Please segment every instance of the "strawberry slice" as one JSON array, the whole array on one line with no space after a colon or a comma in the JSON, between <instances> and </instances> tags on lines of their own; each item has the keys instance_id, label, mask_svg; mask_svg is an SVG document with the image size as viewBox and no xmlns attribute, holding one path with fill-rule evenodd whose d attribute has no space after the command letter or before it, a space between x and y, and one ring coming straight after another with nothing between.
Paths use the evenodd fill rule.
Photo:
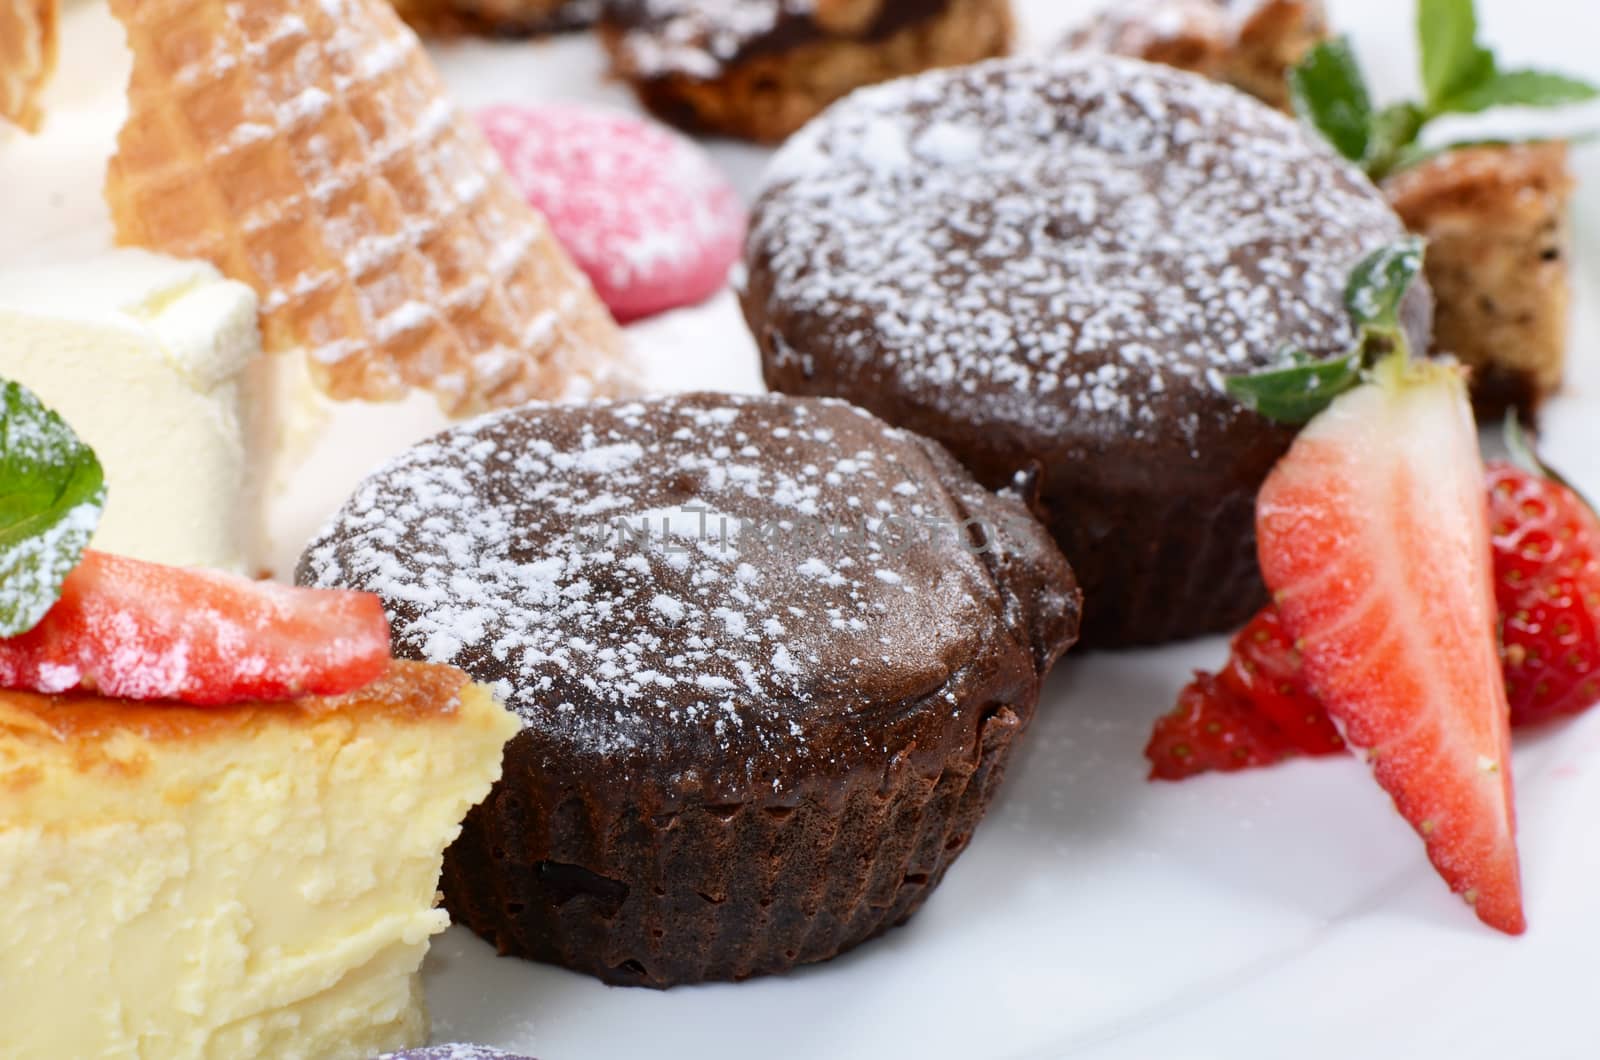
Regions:
<instances>
[{"instance_id":1,"label":"strawberry slice","mask_svg":"<svg viewBox=\"0 0 1600 1060\"><path fill-rule=\"evenodd\" d=\"M1208 772L1232 772L1272 765L1297 753L1294 744L1276 727L1214 675L1199 673L1180 695L1176 708L1157 721L1145 753L1152 765L1151 780L1177 781Z\"/></svg>"},{"instance_id":2,"label":"strawberry slice","mask_svg":"<svg viewBox=\"0 0 1600 1060\"><path fill-rule=\"evenodd\" d=\"M1307 677L1352 747L1365 754L1378 781L1423 838L1431 861L1450 887L1473 905L1481 921L1512 934L1525 930L1512 796L1508 703L1500 666L1483 466L1464 382L1456 369L1435 363L1409 363L1397 355L1377 365L1372 381L1343 395L1310 423L1265 483L1258 500L1257 525L1262 572L1279 605L1284 626L1301 650Z\"/></svg>"},{"instance_id":3,"label":"strawberry slice","mask_svg":"<svg viewBox=\"0 0 1600 1060\"><path fill-rule=\"evenodd\" d=\"M389 626L379 598L369 594L295 588L208 571L175 568L89 551L65 581L61 597L34 630L0 642L0 687L54 694L78 690L129 700L167 700L207 706L346 693L372 683L386 671L390 657Z\"/></svg>"}]
</instances>

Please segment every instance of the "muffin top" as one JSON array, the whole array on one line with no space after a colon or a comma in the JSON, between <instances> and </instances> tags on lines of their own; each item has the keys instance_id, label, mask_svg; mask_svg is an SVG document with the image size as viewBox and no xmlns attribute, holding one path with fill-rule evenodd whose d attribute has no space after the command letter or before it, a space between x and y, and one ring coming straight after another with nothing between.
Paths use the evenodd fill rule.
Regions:
<instances>
[{"instance_id":1,"label":"muffin top","mask_svg":"<svg viewBox=\"0 0 1600 1060\"><path fill-rule=\"evenodd\" d=\"M399 656L454 663L490 686L554 754L662 776L717 774L730 792L755 781L776 786L833 762L850 769L863 752L881 753L890 729L938 754L951 715L1025 697L1077 633L1078 595L1066 561L1020 500L986 492L939 447L837 401L708 394L589 406L532 405L469 423L412 449L369 478L303 555L300 583L370 590L385 600Z\"/></svg>"},{"instance_id":2,"label":"muffin top","mask_svg":"<svg viewBox=\"0 0 1600 1060\"><path fill-rule=\"evenodd\" d=\"M840 394L954 445L964 434L1056 461L1099 461L1095 474L1135 489L1176 473L1232 484L1262 471L1253 440L1265 425L1226 395L1225 377L1275 363L1292 346L1316 355L1342 352L1355 338L1342 297L1350 270L1364 254L1403 235L1401 224L1369 181L1302 126L1229 88L1168 68L1103 55L1070 55L998 61L915 77L857 92L792 138L772 163L748 239L747 313L763 334L770 379L783 388ZM1426 304L1412 314L1420 349L1427 338Z\"/></svg>"}]
</instances>

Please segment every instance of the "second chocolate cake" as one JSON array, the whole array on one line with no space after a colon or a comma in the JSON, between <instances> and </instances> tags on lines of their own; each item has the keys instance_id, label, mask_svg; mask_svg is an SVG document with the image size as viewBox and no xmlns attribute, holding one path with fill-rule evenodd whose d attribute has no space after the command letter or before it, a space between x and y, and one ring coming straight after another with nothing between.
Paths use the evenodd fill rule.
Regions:
<instances>
[{"instance_id":1,"label":"second chocolate cake","mask_svg":"<svg viewBox=\"0 0 1600 1060\"><path fill-rule=\"evenodd\" d=\"M941 448L838 401L695 395L625 404L527 407L467 424L413 449L370 478L302 558L300 582L378 592L392 617L397 656L453 661L496 689L525 725L508 747L503 778L447 855L443 888L452 915L508 953L564 964L614 983L656 986L766 974L829 958L909 918L968 843L1035 708L1043 675L1076 638L1080 601L1068 563L1019 497L987 492Z\"/></svg>"},{"instance_id":2,"label":"second chocolate cake","mask_svg":"<svg viewBox=\"0 0 1600 1060\"><path fill-rule=\"evenodd\" d=\"M1298 123L1231 89L1188 74L1124 58L1069 56L1001 61L928 74L857 92L803 130L775 158L751 222L744 308L775 391L840 396L941 442L989 485L1003 485L1021 470L1039 474L1044 515L1083 583L1086 642L1102 646L1149 644L1238 627L1265 601L1254 546L1254 494L1293 434L1243 409L1226 391L1226 378L1278 363L1293 349L1319 357L1347 351L1355 337L1344 298L1350 271L1365 254L1402 237L1405 229L1370 182ZM1405 311L1414 349L1427 349L1431 300L1420 285Z\"/></svg>"}]
</instances>

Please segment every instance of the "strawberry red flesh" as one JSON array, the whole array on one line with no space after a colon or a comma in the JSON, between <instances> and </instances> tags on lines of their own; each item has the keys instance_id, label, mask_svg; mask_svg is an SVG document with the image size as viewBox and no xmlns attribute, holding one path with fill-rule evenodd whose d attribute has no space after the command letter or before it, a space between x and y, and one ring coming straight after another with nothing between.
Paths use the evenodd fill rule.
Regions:
<instances>
[{"instance_id":1,"label":"strawberry red flesh","mask_svg":"<svg viewBox=\"0 0 1600 1060\"><path fill-rule=\"evenodd\" d=\"M1502 626L1502 655L1513 729L1580 713L1600 703L1600 519L1578 494L1544 474L1508 464L1492 464L1487 471L1497 604ZM1269 603L1233 641L1229 662L1212 687L1249 707L1279 728L1298 751L1308 754L1331 753L1345 747L1321 702L1308 685L1301 656L1284 629L1276 606Z\"/></svg>"},{"instance_id":2,"label":"strawberry red flesh","mask_svg":"<svg viewBox=\"0 0 1600 1060\"><path fill-rule=\"evenodd\" d=\"M1345 744L1320 700L1307 688L1301 655L1283 625L1277 609L1269 604L1234 638L1228 664L1220 676L1221 683L1276 726L1298 752L1312 756L1344 752Z\"/></svg>"},{"instance_id":3,"label":"strawberry red flesh","mask_svg":"<svg viewBox=\"0 0 1600 1060\"><path fill-rule=\"evenodd\" d=\"M346 693L368 685L383 674L390 660L389 626L380 601L370 594L293 588L214 572L170 567L89 551L67 579L60 599L35 630L0 642L0 687L55 693L89 690L112 698L171 701L208 706Z\"/></svg>"},{"instance_id":4,"label":"strawberry red flesh","mask_svg":"<svg viewBox=\"0 0 1600 1060\"><path fill-rule=\"evenodd\" d=\"M1496 555L1497 599L1503 625L1504 665L1513 724L1530 724L1582 712L1600 700L1600 521L1582 498L1558 482L1510 465L1493 465L1489 472L1490 517Z\"/></svg>"},{"instance_id":5,"label":"strawberry red flesh","mask_svg":"<svg viewBox=\"0 0 1600 1060\"><path fill-rule=\"evenodd\" d=\"M1451 889L1468 900L1485 923L1512 934L1525 930L1512 795L1508 704L1500 666L1488 520L1476 432L1462 379L1448 367L1393 360L1378 367L1377 380L1340 397L1305 429L1260 491L1257 524L1261 564L1286 628L1303 655L1306 676L1353 748L1370 760L1376 778L1424 841L1430 858Z\"/></svg>"},{"instance_id":6,"label":"strawberry red flesh","mask_svg":"<svg viewBox=\"0 0 1600 1060\"><path fill-rule=\"evenodd\" d=\"M1208 772L1231 772L1271 765L1293 755L1296 749L1283 733L1213 675L1201 673L1180 695L1176 708L1157 721L1145 753L1152 764L1151 779L1177 781Z\"/></svg>"}]
</instances>

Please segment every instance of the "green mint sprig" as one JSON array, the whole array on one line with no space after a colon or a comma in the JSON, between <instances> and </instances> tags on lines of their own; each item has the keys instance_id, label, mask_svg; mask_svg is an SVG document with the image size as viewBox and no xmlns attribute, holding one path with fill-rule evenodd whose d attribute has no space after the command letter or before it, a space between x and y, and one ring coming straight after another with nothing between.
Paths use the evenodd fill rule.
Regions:
<instances>
[{"instance_id":1,"label":"green mint sprig","mask_svg":"<svg viewBox=\"0 0 1600 1060\"><path fill-rule=\"evenodd\" d=\"M1352 271L1345 292L1345 304L1357 331L1357 339L1345 353L1320 359L1302 350L1286 350L1280 366L1227 379L1229 393L1251 410L1276 421L1293 424L1307 423L1340 395L1358 385L1379 357L1396 352L1409 357L1409 342L1399 317L1406 296L1422 273L1425 255L1425 241L1412 237L1384 247L1363 258Z\"/></svg>"},{"instance_id":2,"label":"green mint sprig","mask_svg":"<svg viewBox=\"0 0 1600 1060\"><path fill-rule=\"evenodd\" d=\"M1493 52L1479 42L1477 16L1473 0L1418 0L1416 25L1421 57L1422 100L1375 108L1362 68L1348 39L1342 38L1320 44L1290 74L1290 92L1297 114L1318 129L1343 156L1361 165L1375 181L1430 156L1418 143L1430 122L1445 115L1472 115L1497 107L1553 108L1600 98L1600 86L1562 74L1530 69L1502 70Z\"/></svg>"},{"instance_id":3,"label":"green mint sprig","mask_svg":"<svg viewBox=\"0 0 1600 1060\"><path fill-rule=\"evenodd\" d=\"M0 637L14 637L35 627L59 598L65 578L77 566L99 523L106 499L103 470L93 450L81 441L56 413L46 408L33 393L16 382L0 381Z\"/></svg>"}]
</instances>

